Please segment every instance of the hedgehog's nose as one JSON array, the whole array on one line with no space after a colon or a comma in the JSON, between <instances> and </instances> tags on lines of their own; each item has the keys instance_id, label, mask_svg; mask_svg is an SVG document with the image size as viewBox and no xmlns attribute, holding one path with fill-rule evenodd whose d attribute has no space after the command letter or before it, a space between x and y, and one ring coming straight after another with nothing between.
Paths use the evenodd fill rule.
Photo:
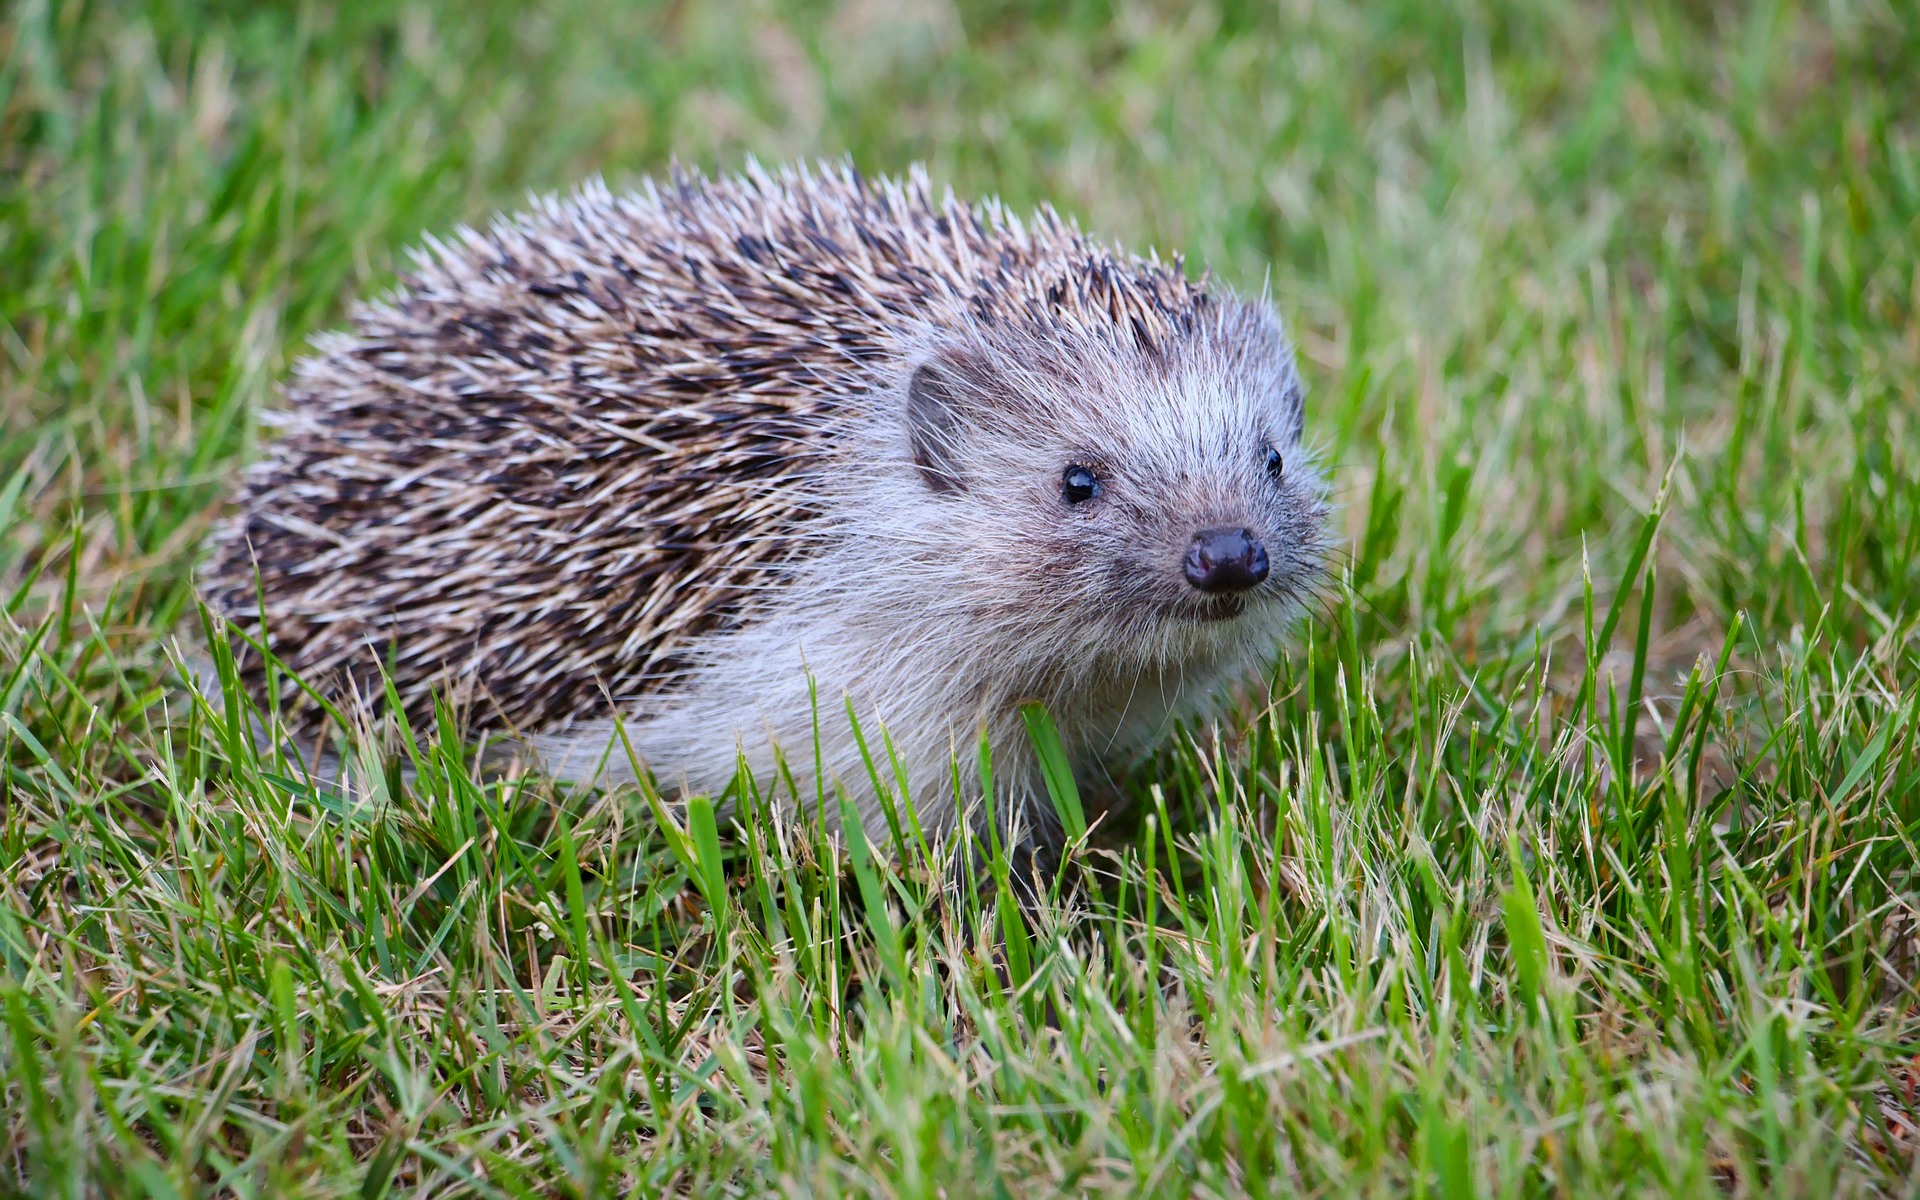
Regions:
<instances>
[{"instance_id":1,"label":"hedgehog's nose","mask_svg":"<svg viewBox=\"0 0 1920 1200\"><path fill-rule=\"evenodd\" d=\"M1250 530L1243 528L1216 528L1198 532L1188 550L1183 563L1185 577L1194 588L1210 593L1239 592L1253 587L1265 579L1270 571L1267 552Z\"/></svg>"}]
</instances>

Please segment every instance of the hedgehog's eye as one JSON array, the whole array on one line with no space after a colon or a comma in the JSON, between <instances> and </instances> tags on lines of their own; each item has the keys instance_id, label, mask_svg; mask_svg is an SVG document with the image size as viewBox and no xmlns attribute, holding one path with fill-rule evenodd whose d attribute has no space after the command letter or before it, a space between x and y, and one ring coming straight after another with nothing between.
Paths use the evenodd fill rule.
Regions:
<instances>
[{"instance_id":1,"label":"hedgehog's eye","mask_svg":"<svg viewBox=\"0 0 1920 1200\"><path fill-rule=\"evenodd\" d=\"M1276 482L1280 481L1283 475L1284 462L1280 451L1271 445L1265 447L1264 458L1265 469L1270 478Z\"/></svg>"},{"instance_id":2,"label":"hedgehog's eye","mask_svg":"<svg viewBox=\"0 0 1920 1200\"><path fill-rule=\"evenodd\" d=\"M1076 464L1067 466L1062 477L1062 497L1070 504L1078 504L1094 499L1099 495L1100 487L1098 479L1090 469L1081 465Z\"/></svg>"}]
</instances>

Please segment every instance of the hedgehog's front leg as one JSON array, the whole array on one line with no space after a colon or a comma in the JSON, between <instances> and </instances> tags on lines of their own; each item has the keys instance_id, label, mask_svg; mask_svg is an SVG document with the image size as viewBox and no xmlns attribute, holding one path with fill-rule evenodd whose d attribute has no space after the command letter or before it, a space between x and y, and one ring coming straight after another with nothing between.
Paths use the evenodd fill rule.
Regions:
<instances>
[{"instance_id":1,"label":"hedgehog's front leg","mask_svg":"<svg viewBox=\"0 0 1920 1200\"><path fill-rule=\"evenodd\" d=\"M891 854L895 828L918 831L930 850L986 872L995 847L1006 856L1022 889L1030 888L1035 869L1048 874L1059 861L1062 832L1040 786L1038 766L1017 713L1003 713L995 720L944 720L930 726L896 726L843 691L804 675L799 685L779 688L763 677L755 690L764 701L746 714L720 701L743 694L737 680L724 683L696 678L687 692L670 703L614 720L580 722L532 739L532 749L555 779L606 786L635 783L645 774L674 802L691 795L728 796L737 786L750 786L791 816L809 818L818 806L827 828L840 828L843 797L851 806L870 843ZM993 798L986 798L977 752L983 728L989 748Z\"/></svg>"}]
</instances>

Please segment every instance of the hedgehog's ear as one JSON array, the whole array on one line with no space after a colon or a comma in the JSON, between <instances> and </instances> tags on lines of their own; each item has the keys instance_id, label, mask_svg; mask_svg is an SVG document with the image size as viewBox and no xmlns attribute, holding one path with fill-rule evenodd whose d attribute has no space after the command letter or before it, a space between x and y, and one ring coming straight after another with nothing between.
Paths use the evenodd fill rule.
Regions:
<instances>
[{"instance_id":1,"label":"hedgehog's ear","mask_svg":"<svg viewBox=\"0 0 1920 1200\"><path fill-rule=\"evenodd\" d=\"M967 490L961 467L961 433L968 389L958 365L937 356L916 367L908 383L905 414L913 460L930 490L937 494L956 494Z\"/></svg>"}]
</instances>

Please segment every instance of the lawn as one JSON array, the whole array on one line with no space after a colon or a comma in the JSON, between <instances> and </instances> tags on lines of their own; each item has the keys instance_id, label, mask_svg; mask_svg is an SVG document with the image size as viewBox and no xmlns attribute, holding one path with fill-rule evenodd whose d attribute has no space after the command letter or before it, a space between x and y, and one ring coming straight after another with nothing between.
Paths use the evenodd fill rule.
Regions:
<instances>
[{"instance_id":1,"label":"lawn","mask_svg":"<svg viewBox=\"0 0 1920 1200\"><path fill-rule=\"evenodd\" d=\"M1323 3L740 3L346 4L11 0L0 13L0 1190L38 1195L848 1194L1905 1195L1920 1182L1920 11L1900 0L1710 5ZM1057 205L1106 237L1183 252L1241 291L1268 290L1298 339L1315 443L1339 501L1340 583L1276 663L1267 700L1169 750L1075 860L1073 904L936 906L924 866L759 810L734 823L630 789L601 794L476 774L447 729L422 729L370 797L317 793L180 686L173 651L200 637L191 566L303 340L391 281L419 239L599 172L618 185L679 159L709 167L849 153L870 172L921 161L958 191Z\"/></svg>"}]
</instances>

